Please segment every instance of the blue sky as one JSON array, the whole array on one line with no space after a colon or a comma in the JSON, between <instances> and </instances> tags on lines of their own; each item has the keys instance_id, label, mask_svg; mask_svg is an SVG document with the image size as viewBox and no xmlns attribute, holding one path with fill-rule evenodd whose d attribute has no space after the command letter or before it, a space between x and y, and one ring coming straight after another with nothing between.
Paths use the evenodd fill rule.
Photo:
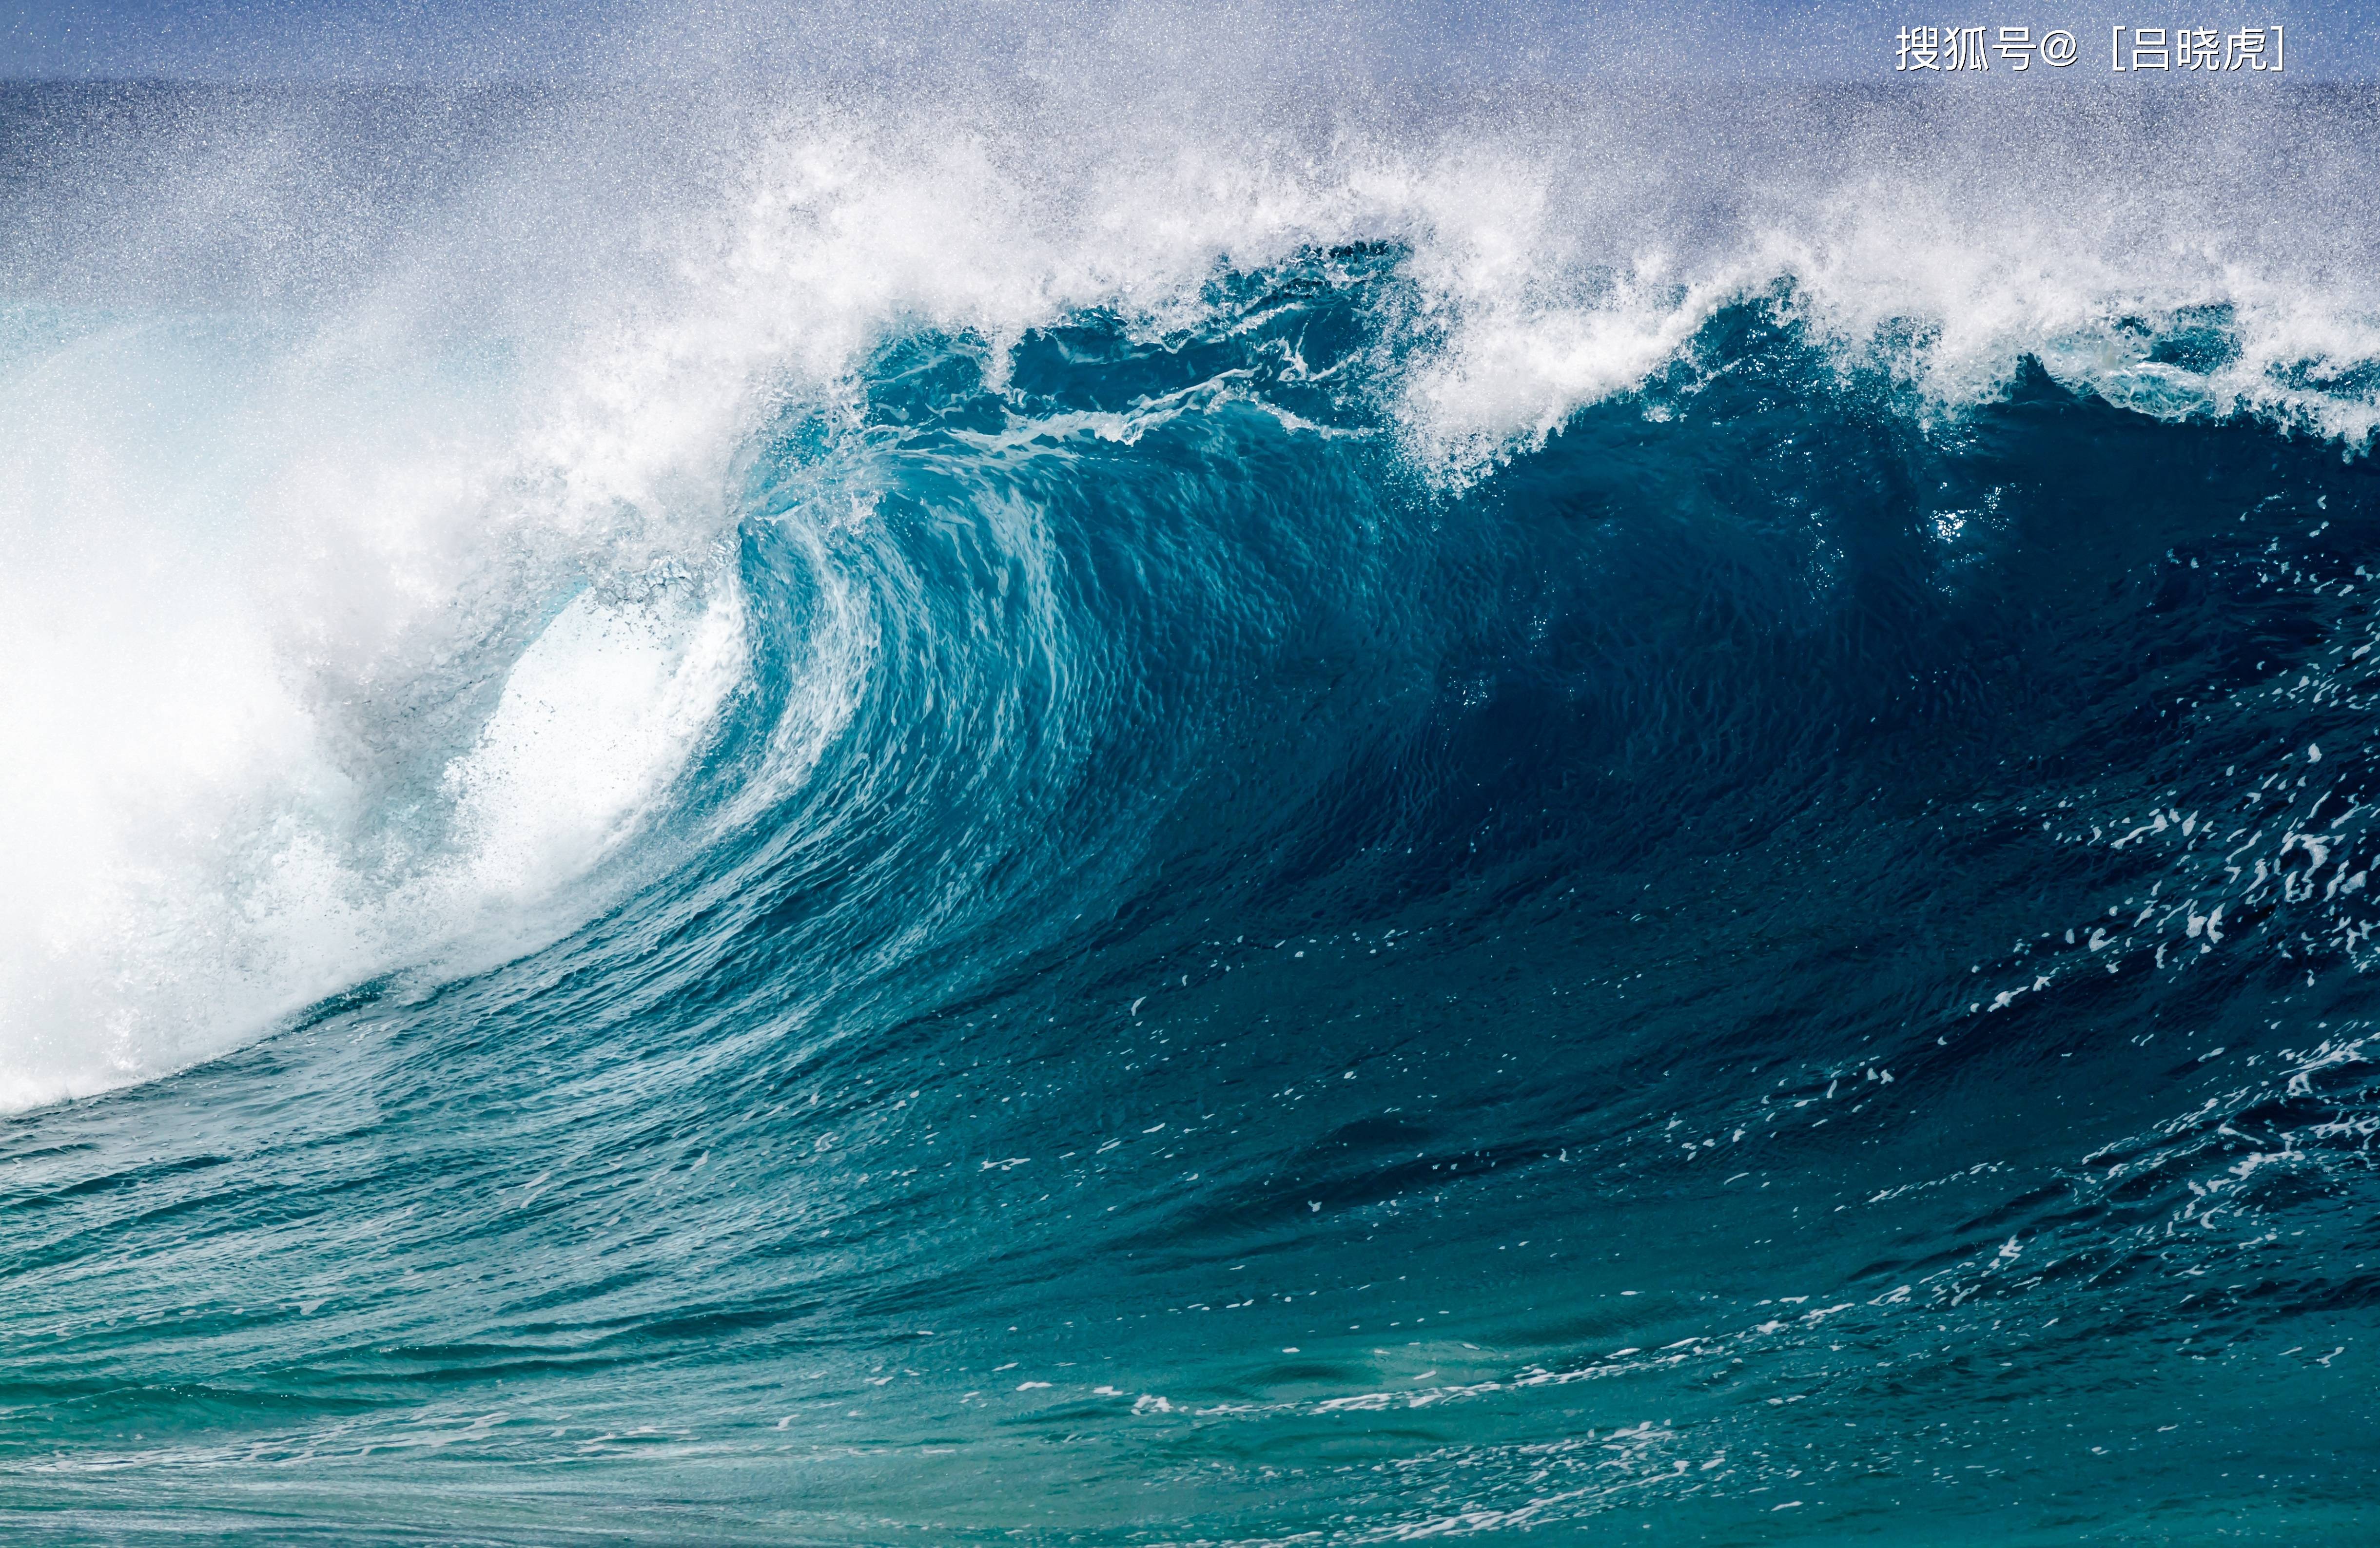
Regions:
<instances>
[{"instance_id":1,"label":"blue sky","mask_svg":"<svg viewBox=\"0 0 2380 1548\"><path fill-rule=\"evenodd\" d=\"M1795 4L1744 0L1688 0L1683 4L1521 5L1490 0L1349 0L1304 6L1232 0L1060 0L1032 6L981 0L0 0L0 76L65 78L443 79L685 74L724 66L799 67L830 56L858 63L887 50L908 57L936 51L983 58L1033 49L1036 37L1161 35L1176 47L1205 25L1241 35L1262 29L1363 69L1426 72L1452 59L1497 73L1536 77L1673 74L1791 80L1891 76L1894 35L1900 25L2027 25L2038 34L2063 26L2082 39L2082 57L2068 79L2106 71L2109 25L2288 26L2293 77L2368 79L2380 73L2380 0L2289 0L2269 5L2179 0L1914 4L1864 0Z\"/></svg>"}]
</instances>

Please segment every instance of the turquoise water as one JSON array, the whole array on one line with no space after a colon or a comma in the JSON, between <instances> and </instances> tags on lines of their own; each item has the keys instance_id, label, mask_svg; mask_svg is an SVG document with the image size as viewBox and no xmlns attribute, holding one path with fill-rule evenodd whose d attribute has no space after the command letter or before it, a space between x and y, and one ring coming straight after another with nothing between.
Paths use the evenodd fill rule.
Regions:
<instances>
[{"instance_id":1,"label":"turquoise water","mask_svg":"<svg viewBox=\"0 0 2380 1548\"><path fill-rule=\"evenodd\" d=\"M12 913L0 1167L0 1523L34 1542L1347 1542L1527 1532L1559 1541L2011 1542L2346 1540L2367 1516L2375 1454L2369 728L2380 506L2360 283L2249 250L2229 294L2155 257L2099 292L2045 260L1930 321L1914 281L1862 333L1871 289L1954 263L1946 247L1847 273L1863 225L1745 284L1615 269L1509 189L1472 189L1536 271L1480 281L1439 193L1347 195L1326 159L1293 221L1160 253L1032 183L890 182L866 129L797 124L764 144L680 265L601 254L620 310L445 315L471 265L450 254L419 303L320 262L233 273L207 306L123 287L110 304L20 268L8 400L47 439L15 454L22 638L12 843L39 898ZM1706 274L1754 272L1725 234Z\"/></svg>"}]
</instances>

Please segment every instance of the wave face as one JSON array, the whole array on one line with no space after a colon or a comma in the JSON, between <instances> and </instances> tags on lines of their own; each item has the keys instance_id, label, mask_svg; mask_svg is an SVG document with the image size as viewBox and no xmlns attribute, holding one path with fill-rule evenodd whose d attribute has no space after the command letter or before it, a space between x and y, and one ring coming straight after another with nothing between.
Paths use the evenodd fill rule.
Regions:
<instances>
[{"instance_id":1,"label":"wave face","mask_svg":"<svg viewBox=\"0 0 2380 1548\"><path fill-rule=\"evenodd\" d=\"M1 1523L25 1542L1362 1542L1528 1530L1663 1541L2167 1542L2351 1535L2375 1477L2374 852L2380 357L2368 100L2301 92L2252 115L2144 116L2079 96L2025 127L1886 94L1441 106L1354 99L1220 127L1166 102L985 98L923 113L872 104L58 89L0 96L12 168L1 348L6 937L0 944ZM2208 148L2195 180L2109 180L2183 141Z\"/></svg>"}]
</instances>

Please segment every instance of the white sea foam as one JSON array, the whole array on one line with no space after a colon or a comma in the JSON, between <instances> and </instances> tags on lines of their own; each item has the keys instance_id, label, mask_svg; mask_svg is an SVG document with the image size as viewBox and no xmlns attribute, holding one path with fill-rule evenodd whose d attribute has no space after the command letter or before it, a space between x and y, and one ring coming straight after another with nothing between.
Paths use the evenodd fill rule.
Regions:
<instances>
[{"instance_id":1,"label":"white sea foam","mask_svg":"<svg viewBox=\"0 0 2380 1548\"><path fill-rule=\"evenodd\" d=\"M358 214L338 171L370 136L314 121L272 131L273 155L189 156L142 206L74 218L106 183L67 156L28 195L63 235L1 273L0 317L0 841L13 881L0 905L0 1107L47 1101L156 1074L234 1045L319 997L383 971L464 961L582 916L704 741L746 661L745 609L727 559L737 450L784 399L836 404L884 329L929 326L1000 344L1091 306L1153 333L1195 323L1208 279L1357 242L1392 244L1407 296L1376 387L1423 467L1461 485L1670 360L1729 302L1766 295L1840 353L1947 413L2002 393L2028 355L2061 380L2158 416L2249 411L2362 448L2380 423L2380 401L2351 373L2380 357L2366 115L2322 98L2153 122L2077 99L2021 129L1982 106L1937 114L1887 96L1688 102L1603 95L1444 104L1352 91L1332 109L1257 92L1134 94L1113 81L905 98L823 95L674 116L663 151L633 92L616 93L448 158L469 175ZM859 603L829 588L827 642L773 779L795 779L847 716L870 639ZM2150 358L2155 340L2188 316L2217 318L2228 353L2200 368ZM378 248L306 225L393 234Z\"/></svg>"},{"instance_id":2,"label":"white sea foam","mask_svg":"<svg viewBox=\"0 0 2380 1548\"><path fill-rule=\"evenodd\" d=\"M0 841L11 857L0 923L0 1106L36 1104L164 1072L231 1046L322 996L389 969L467 959L567 925L602 895L587 879L642 826L743 671L743 599L714 551L721 496L664 505L641 483L635 448L552 475L548 439L488 391L428 393L407 361L354 393L327 385L320 338L162 318L132 322L23 313L2 393L12 427L0 512L8 561L0 573L0 714L11 729L0 769Z\"/></svg>"}]
</instances>

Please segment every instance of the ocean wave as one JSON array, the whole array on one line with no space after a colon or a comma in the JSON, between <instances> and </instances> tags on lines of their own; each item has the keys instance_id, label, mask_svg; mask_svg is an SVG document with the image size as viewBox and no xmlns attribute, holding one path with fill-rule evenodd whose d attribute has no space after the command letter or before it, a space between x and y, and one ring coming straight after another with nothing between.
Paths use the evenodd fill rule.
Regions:
<instances>
[{"instance_id":1,"label":"ocean wave","mask_svg":"<svg viewBox=\"0 0 2380 1548\"><path fill-rule=\"evenodd\" d=\"M2081 196L2144 155L2142 126L2059 123L1981 145L1890 99L1767 103L1772 133L1824 123L1852 151L1748 171L1682 167L1673 143L1707 144L1706 115L1606 105L1579 124L1542 111L1495 130L1464 115L1430 131L1181 136L1178 127L834 111L763 115L703 177L604 219L646 229L580 274L557 323L506 295L452 322L419 265L471 262L487 243L445 212L441 250L349 276L340 299L277 318L19 305L6 353L30 435L18 453L18 650L56 666L18 679L42 755L20 772L18 853L42 856L8 974L30 1052L11 1082L19 1104L158 1073L256 1034L334 988L437 956L484 912L555 895L613 848L706 734L711 713L659 701L724 694L735 581L719 568L741 522L733 474L784 404L805 405L833 436L861 412L870 362L903 336L981 340L977 368L1001 382L1037 342L1102 319L1184 360L1222 351L1301 287L1343 287L1363 298L1363 344L1306 362L1302 339L1274 338L1266 388L1308 378L1318 423L1389 435L1425 480L1458 491L1556 433L1584 408L1677 373L1735 369L1706 352L1730 308L1765 307L1832 351L1845 381L1888 380L1922 423L2004 399L2025 369L2159 419L2251 417L2361 450L2373 433L2378 310L2344 260L2366 237L2334 223L2340 153L2306 151L2303 126L2351 116L2351 100L2310 99L2265 134L2300 137L2285 185L2210 151L2203 176L2093 204ZM467 786L485 808L500 778L467 766L480 738L577 738L496 720L520 715L655 714L674 727L613 744L625 767L577 770L607 808L531 812L565 770L516 780L503 816L457 808ZM645 667L652 705L526 709L506 683L584 646L579 682L623 629L714 660L698 693ZM307 156L261 193L248 165L201 167L144 223L189 242L188 205L278 213L343 165L371 115L306 118ZM45 530L88 551L99 530L150 556L143 581L60 552ZM164 714L201 728L162 767L136 728ZM614 629L557 609L581 586L627 598ZM514 194L517 170L492 152L467 209ZM1232 378L1235 369L1166 390L1281 398ZM178 936L222 938L221 968L194 974ZM1854 150L1883 145L1922 176L1876 175ZM96 595L147 615L128 629L87 604ZM121 792L63 822L68 791ZM95 256L120 270L137 244L118 239ZM516 224L498 243L567 239ZM207 112L176 103L174 135Z\"/></svg>"},{"instance_id":2,"label":"ocean wave","mask_svg":"<svg viewBox=\"0 0 2380 1548\"><path fill-rule=\"evenodd\" d=\"M2023 1477L2160 1520L2176 1471L2266 1473L2293 1521L2343 1506L2303 1473L2368 1385L2369 833L2375 346L2365 97L2321 91L2156 119L2080 96L2020 126L1886 92L1251 106L1127 110L1085 92L697 108L625 94L455 103L420 96L0 98L30 144L0 322L0 459L1 839L16 878L0 926L0 1203L19 1292L0 1322L21 1439L0 1445L12 1527L118 1518L529 1542L600 1529L710 1540L1381 1541L1628 1519L1736 1535L1840 1529L1864 1509L2002 1510ZM359 177L372 146L420 142L424 187ZM169 170L137 209L95 168Z\"/></svg>"}]
</instances>

